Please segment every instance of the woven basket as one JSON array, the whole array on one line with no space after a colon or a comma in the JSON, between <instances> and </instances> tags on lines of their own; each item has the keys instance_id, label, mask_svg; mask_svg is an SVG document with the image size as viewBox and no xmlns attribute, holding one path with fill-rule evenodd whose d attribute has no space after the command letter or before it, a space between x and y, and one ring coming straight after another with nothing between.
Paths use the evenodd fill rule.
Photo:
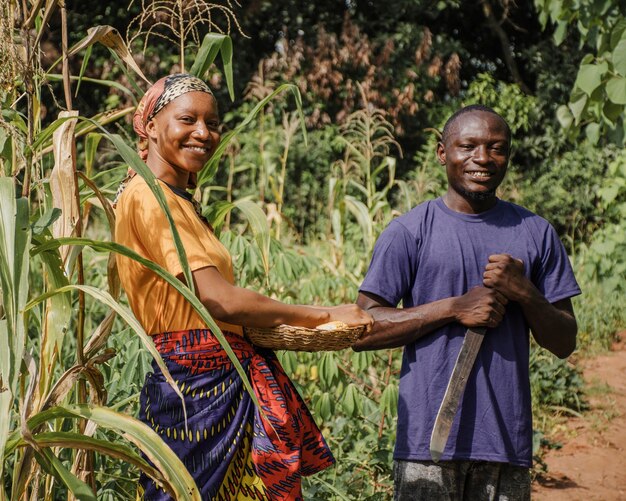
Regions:
<instances>
[{"instance_id":1,"label":"woven basket","mask_svg":"<svg viewBox=\"0 0 626 501\"><path fill-rule=\"evenodd\" d=\"M273 328L257 328L245 327L245 336L256 346L278 350L303 351L311 352L324 351L336 351L350 347L362 334L366 330L364 326L349 327L333 330L314 329L285 325L281 325Z\"/></svg>"}]
</instances>

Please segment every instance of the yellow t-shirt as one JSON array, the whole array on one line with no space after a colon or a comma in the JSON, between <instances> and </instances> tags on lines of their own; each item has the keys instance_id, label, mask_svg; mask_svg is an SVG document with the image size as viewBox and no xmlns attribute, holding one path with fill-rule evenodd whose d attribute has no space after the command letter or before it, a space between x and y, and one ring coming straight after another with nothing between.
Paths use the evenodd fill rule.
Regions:
<instances>
[{"instance_id":1,"label":"yellow t-shirt","mask_svg":"<svg viewBox=\"0 0 626 501\"><path fill-rule=\"evenodd\" d=\"M118 201L116 212L116 241L161 266L175 276L182 277L182 270L166 216L144 179L137 175L131 180ZM122 286L125 290L133 312L148 334L203 328L208 328L186 299L163 279L141 264L118 254L116 258ZM214 265L226 281L234 283L231 257L227 250L197 215L191 202L176 194L164 183L159 181L186 253L191 271ZM220 329L242 334L241 327L217 321Z\"/></svg>"}]
</instances>

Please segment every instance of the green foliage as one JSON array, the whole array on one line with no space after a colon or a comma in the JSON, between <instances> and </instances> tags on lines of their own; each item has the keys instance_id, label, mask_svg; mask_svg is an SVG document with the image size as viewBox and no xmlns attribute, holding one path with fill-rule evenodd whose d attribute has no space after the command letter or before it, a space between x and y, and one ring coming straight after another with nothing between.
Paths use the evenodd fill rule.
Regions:
<instances>
[{"instance_id":1,"label":"green foliage","mask_svg":"<svg viewBox=\"0 0 626 501\"><path fill-rule=\"evenodd\" d=\"M367 100L366 95L362 91L363 109L353 112L342 127L339 141L344 147L344 158L335 163L332 175L329 179L329 219L331 223L332 239L339 251L334 259L341 267L343 257L341 249L345 248L346 230L348 216L353 217L360 230L358 240L363 241L367 255L373 248L376 236L390 219L390 190L395 186L395 173L396 159L390 155L392 147L400 148L393 136L393 127L386 119L383 110L373 108Z\"/></svg>"},{"instance_id":2,"label":"green foliage","mask_svg":"<svg viewBox=\"0 0 626 501\"><path fill-rule=\"evenodd\" d=\"M479 73L470 85L464 100L464 105L481 104L491 107L498 113L503 116L508 123L514 137L522 136L529 131L537 120L537 103L535 98L524 94L518 85L496 81L489 73Z\"/></svg>"},{"instance_id":3,"label":"green foliage","mask_svg":"<svg viewBox=\"0 0 626 501\"><path fill-rule=\"evenodd\" d=\"M615 335L626 326L626 318L623 299L623 295L618 294L605 284L586 277L583 270L577 268L579 279L583 294L573 299L573 303L578 323L578 337L577 341L579 354L586 356L602 352L609 349L615 340Z\"/></svg>"},{"instance_id":4,"label":"green foliage","mask_svg":"<svg viewBox=\"0 0 626 501\"><path fill-rule=\"evenodd\" d=\"M581 373L565 360L561 360L533 345L530 358L531 388L535 412L545 412L549 409L558 411L579 413L588 406L581 397L584 384Z\"/></svg>"},{"instance_id":5,"label":"green foliage","mask_svg":"<svg viewBox=\"0 0 626 501\"><path fill-rule=\"evenodd\" d=\"M557 115L562 127L576 131L583 126L587 137L594 145L604 136L611 141L621 145L626 143L625 124L623 117L626 104L626 13L621 3L608 1L592 2L586 1L574 3L561 0L534 0L540 12L540 20L545 28L549 20L557 26L554 35L557 46L564 40L570 27L575 27L581 40L581 44L594 51L582 59L568 105L559 106Z\"/></svg>"},{"instance_id":6,"label":"green foliage","mask_svg":"<svg viewBox=\"0 0 626 501\"><path fill-rule=\"evenodd\" d=\"M230 97L234 101L233 72L232 65L233 55L232 40L229 36L215 33L208 33L204 38L195 58L189 73L200 78L206 78L209 69L214 62L219 52L221 56L224 67L224 74L226 79Z\"/></svg>"},{"instance_id":7,"label":"green foliage","mask_svg":"<svg viewBox=\"0 0 626 501\"><path fill-rule=\"evenodd\" d=\"M580 247L578 256L582 272L589 281L595 281L601 283L608 294L623 294L626 290L626 152L622 151L609 164L606 173L601 179L600 185L597 191L598 199L598 210L604 217L605 224L598 228L591 237L589 242L583 242Z\"/></svg>"},{"instance_id":8,"label":"green foliage","mask_svg":"<svg viewBox=\"0 0 626 501\"><path fill-rule=\"evenodd\" d=\"M0 178L0 278L2 297L2 318L0 322L0 342L3 348L0 358L0 452L4 450L7 437L15 422L13 411L14 400L19 396L19 380L25 343L26 331L23 310L29 292L28 288L30 231L28 226L29 208L25 200L15 196L16 187L12 179ZM0 499L4 499L4 489L0 485ZM3 474L4 460L0 466L0 479Z\"/></svg>"},{"instance_id":9,"label":"green foliage","mask_svg":"<svg viewBox=\"0 0 626 501\"><path fill-rule=\"evenodd\" d=\"M607 224L617 222L616 218L602 201L602 192L604 184L611 184L615 181L610 166L614 163L618 153L614 147L608 146L601 149L594 147L587 141L583 141L573 149L552 160L545 172L537 177L527 176L522 181L523 185L521 203L550 221L566 241L570 251L574 251L574 244L588 243L595 230Z\"/></svg>"},{"instance_id":10,"label":"green foliage","mask_svg":"<svg viewBox=\"0 0 626 501\"><path fill-rule=\"evenodd\" d=\"M626 178L624 153L604 143L621 141L626 90L626 24L615 2L536 1L543 23L556 22L556 47L537 29L529 2L510 7L500 26L527 23L530 28L511 39L514 57L527 62L525 79L534 92L526 93L510 80L493 32L464 29L485 21L478 3L405 1L395 9L349 2L300 3L287 0L251 4L243 16L253 38L243 51L245 41L235 38L239 62L248 61L250 70L233 65L233 44L228 36L210 34L190 44L183 40L148 48L137 60L150 77L168 73L181 55L194 61L191 71L211 80L219 99L226 96L214 63L220 55L230 99L248 84L245 99L223 116L227 131L221 149L201 176L201 199L232 255L238 283L290 303L333 304L353 301L368 264L373 240L392 217L445 190L445 173L434 157L437 128L458 105L478 102L492 106L510 121L516 149L503 196L526 205L554 223L572 253L583 296L573 299L579 324L580 355L608 347L617 329L624 326ZM64 263L51 234L55 219L67 211L54 205L49 184L54 132L72 119L54 119L59 107L45 89L57 90L62 77L36 67L24 75L37 76L26 88L22 74L2 82L0 131L1 211L2 301L0 332L11 349L2 351L0 388L10 385L12 393L0 391L0 450L7 439L5 486L37 497L38 482L28 485L30 465L41 469L47 500L65 495L59 483L45 476L48 471L86 499L83 452L74 455L70 448L102 452L93 458L96 499L134 499L138 471L147 466L115 430L100 425L92 435L80 436L77 416L103 411L119 424L135 427L137 423L113 412L136 414L139 391L153 356L114 310L133 321L120 297L114 266L104 251L119 250L105 243L114 216L106 209L128 164L142 169L119 120L131 112L139 95L134 74L88 36L90 54L75 63L77 101L83 114L93 117L76 125L81 210L89 239L62 241L94 244L100 251L76 247L69 262L76 263L81 248L86 285L79 283L75 265ZM390 499L400 351L352 353L348 350L336 353L278 353L336 454L337 466L305 481L306 499ZM584 411L580 374L570 365L532 347L531 378L537 426L546 428L549 414ZM79 15L70 40L78 42L92 22L120 27L126 10L113 1L107 14ZM125 159L121 164L96 128L115 121L120 133L111 137ZM585 128L588 140L571 147L557 123ZM26 300L14 302L16 289L42 301L21 317ZM190 290L173 277L169 278L211 321ZM92 390L92 407L73 406L73 401L84 401L85 380ZM16 185L27 185L32 174L28 201L15 196ZM276 97L286 89L295 97L296 109ZM76 296L69 289L92 292L84 307ZM78 338L80 309L85 310L83 346ZM555 109L573 85L569 106ZM35 457L31 438L47 451ZM165 458L167 471L180 467L175 459ZM399 137L407 158L400 159L395 137ZM159 441L137 446L153 452ZM39 247L29 257L28 237ZM19 426L29 421L32 437ZM261 58L265 59L261 70L251 78ZM25 346L33 361L20 356ZM164 481L169 473L151 472ZM37 30L47 29L39 16ZM406 21L420 18L425 26ZM49 417L45 430L37 426ZM129 11L137 15L136 1Z\"/></svg>"}]
</instances>

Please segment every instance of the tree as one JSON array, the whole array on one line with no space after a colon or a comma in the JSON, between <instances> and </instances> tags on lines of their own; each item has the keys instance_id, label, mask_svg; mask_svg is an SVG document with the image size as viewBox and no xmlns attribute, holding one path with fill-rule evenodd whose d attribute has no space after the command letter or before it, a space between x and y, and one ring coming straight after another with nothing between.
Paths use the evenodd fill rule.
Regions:
<instances>
[{"instance_id":1,"label":"tree","mask_svg":"<svg viewBox=\"0 0 626 501\"><path fill-rule=\"evenodd\" d=\"M558 118L562 126L575 134L583 128L587 137L594 145L601 139L620 144L626 144L625 123L623 116L626 109L626 8L622 2L585 0L578 2L565 2L561 0L535 0L540 13L540 20L544 28L550 23L555 25L554 41L559 46L569 37L578 35L582 47L589 51L581 60L576 79L570 95L568 104L560 106L558 110Z\"/></svg>"}]
</instances>

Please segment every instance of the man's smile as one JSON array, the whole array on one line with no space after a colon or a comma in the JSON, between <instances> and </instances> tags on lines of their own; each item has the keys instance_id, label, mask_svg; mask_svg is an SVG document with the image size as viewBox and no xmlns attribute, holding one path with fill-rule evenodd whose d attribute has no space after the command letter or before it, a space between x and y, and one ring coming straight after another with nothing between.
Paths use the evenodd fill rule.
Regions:
<instances>
[{"instance_id":1,"label":"man's smile","mask_svg":"<svg viewBox=\"0 0 626 501\"><path fill-rule=\"evenodd\" d=\"M494 174L494 173L487 171L472 170L470 171L466 171L466 174L471 178L475 180L487 180L491 178Z\"/></svg>"}]
</instances>

